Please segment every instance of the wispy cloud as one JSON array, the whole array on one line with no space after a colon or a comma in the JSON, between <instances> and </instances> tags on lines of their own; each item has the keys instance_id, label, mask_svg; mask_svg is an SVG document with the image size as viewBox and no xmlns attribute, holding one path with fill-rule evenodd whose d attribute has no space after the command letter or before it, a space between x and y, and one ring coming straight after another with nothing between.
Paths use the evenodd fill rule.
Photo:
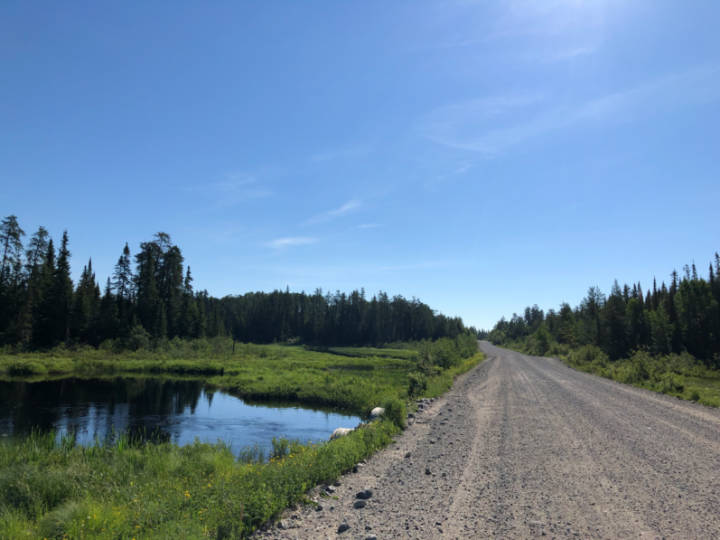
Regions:
<instances>
[{"instance_id":1,"label":"wispy cloud","mask_svg":"<svg viewBox=\"0 0 720 540\"><path fill-rule=\"evenodd\" d=\"M432 190L439 189L446 189L449 182L455 181L460 179L476 165L473 161L464 160L452 165L451 163L446 171L429 178L425 180L424 185L427 188Z\"/></svg>"},{"instance_id":2,"label":"wispy cloud","mask_svg":"<svg viewBox=\"0 0 720 540\"><path fill-rule=\"evenodd\" d=\"M490 156L526 137L526 133L535 129L529 122L521 120L543 101L543 97L536 95L518 95L516 96L486 97L456 103L436 109L422 120L419 130L422 135L434 142L449 147L477 152Z\"/></svg>"},{"instance_id":3,"label":"wispy cloud","mask_svg":"<svg viewBox=\"0 0 720 540\"><path fill-rule=\"evenodd\" d=\"M314 224L326 222L343 216L353 211L362 206L362 202L356 199L352 199L339 207L319 214L307 219L306 224Z\"/></svg>"},{"instance_id":4,"label":"wispy cloud","mask_svg":"<svg viewBox=\"0 0 720 540\"><path fill-rule=\"evenodd\" d=\"M244 175L232 175L226 180L211 185L223 197L226 205L232 205L250 199L264 198L273 195L272 191L266 187L260 184L258 180L254 176Z\"/></svg>"},{"instance_id":5,"label":"wispy cloud","mask_svg":"<svg viewBox=\"0 0 720 540\"><path fill-rule=\"evenodd\" d=\"M186 190L195 193L199 193L203 196L214 201L217 206L223 207L234 206L249 200L264 198L272 196L274 194L272 190L261 184L255 176L242 173L227 174L224 180L190 187Z\"/></svg>"},{"instance_id":6,"label":"wispy cloud","mask_svg":"<svg viewBox=\"0 0 720 540\"><path fill-rule=\"evenodd\" d=\"M276 249L280 249L289 247L307 245L316 243L318 241L317 238L309 237L282 237L273 240L267 243L266 246Z\"/></svg>"},{"instance_id":7,"label":"wispy cloud","mask_svg":"<svg viewBox=\"0 0 720 540\"><path fill-rule=\"evenodd\" d=\"M693 69L643 83L630 88L583 100L566 100L538 95L487 97L452 104L433 111L420 122L419 131L427 139L444 146L474 152L486 157L496 156L525 141L571 127L601 123L628 122L644 116L654 115L683 106L720 100L720 66L711 66Z\"/></svg>"},{"instance_id":8,"label":"wispy cloud","mask_svg":"<svg viewBox=\"0 0 720 540\"><path fill-rule=\"evenodd\" d=\"M341 159L345 159L358 157L366 155L370 153L372 149L369 145L357 144L359 145L353 145L327 149L314 154L310 158L311 162L319 163Z\"/></svg>"},{"instance_id":9,"label":"wispy cloud","mask_svg":"<svg viewBox=\"0 0 720 540\"><path fill-rule=\"evenodd\" d=\"M562 45L558 46L541 48L537 47L530 48L516 54L510 54L509 57L512 61L516 61L535 64L539 63L544 64L553 64L565 62L571 62L597 53L600 49L600 45L587 42L585 44L569 45Z\"/></svg>"},{"instance_id":10,"label":"wispy cloud","mask_svg":"<svg viewBox=\"0 0 720 540\"><path fill-rule=\"evenodd\" d=\"M236 245L240 242L247 242L253 232L251 227L238 223L227 221L204 221L200 224L194 222L187 223L184 229L186 234L203 243L211 242L216 244L225 245L231 244Z\"/></svg>"},{"instance_id":11,"label":"wispy cloud","mask_svg":"<svg viewBox=\"0 0 720 540\"><path fill-rule=\"evenodd\" d=\"M516 39L521 36L552 37L566 37L591 33L602 33L610 18L618 15L620 10L624 9L624 2L617 0L594 0L590 1L568 0L506 0L500 3L500 12L496 19L494 30L488 35L488 39Z\"/></svg>"},{"instance_id":12,"label":"wispy cloud","mask_svg":"<svg viewBox=\"0 0 720 540\"><path fill-rule=\"evenodd\" d=\"M568 60L590 55L596 52L597 47L593 46L581 46L560 50L552 51L547 54L544 59L545 61L554 62Z\"/></svg>"}]
</instances>

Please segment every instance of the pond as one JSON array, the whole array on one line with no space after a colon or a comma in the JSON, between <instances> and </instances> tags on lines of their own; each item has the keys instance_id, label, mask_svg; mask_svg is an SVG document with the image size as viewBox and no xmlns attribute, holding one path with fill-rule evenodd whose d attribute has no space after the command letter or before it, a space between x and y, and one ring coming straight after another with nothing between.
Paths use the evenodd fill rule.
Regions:
<instances>
[{"instance_id":1,"label":"pond","mask_svg":"<svg viewBox=\"0 0 720 540\"><path fill-rule=\"evenodd\" d=\"M34 431L55 431L59 437L75 432L78 444L88 445L121 433L146 439L171 441L180 445L192 443L196 438L203 442L225 442L237 456L241 450L257 445L267 456L273 436L304 442L327 440L336 427L355 427L360 421L359 417L289 405L248 403L227 393L210 388L201 381L145 378L80 379L68 378L41 382L0 381L0 436L24 435Z\"/></svg>"}]
</instances>

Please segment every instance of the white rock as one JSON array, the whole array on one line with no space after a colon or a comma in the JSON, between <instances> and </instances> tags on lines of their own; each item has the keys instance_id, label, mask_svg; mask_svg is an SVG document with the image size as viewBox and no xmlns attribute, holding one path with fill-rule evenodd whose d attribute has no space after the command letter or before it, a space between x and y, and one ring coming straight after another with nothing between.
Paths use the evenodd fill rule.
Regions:
<instances>
[{"instance_id":1,"label":"white rock","mask_svg":"<svg viewBox=\"0 0 720 540\"><path fill-rule=\"evenodd\" d=\"M378 418L383 415L384 415L385 411L385 409L381 407L376 407L371 410L370 414L370 418L373 419Z\"/></svg>"},{"instance_id":2,"label":"white rock","mask_svg":"<svg viewBox=\"0 0 720 540\"><path fill-rule=\"evenodd\" d=\"M346 428L340 427L336 429L335 429L330 437L330 440L336 439L338 438L346 435L355 430L353 429L355 428Z\"/></svg>"}]
</instances>

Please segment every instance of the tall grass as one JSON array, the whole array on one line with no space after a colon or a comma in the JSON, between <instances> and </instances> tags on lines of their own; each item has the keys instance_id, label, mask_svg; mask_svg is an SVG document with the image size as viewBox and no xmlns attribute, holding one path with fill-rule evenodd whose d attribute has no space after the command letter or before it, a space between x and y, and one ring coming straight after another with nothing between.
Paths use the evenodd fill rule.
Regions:
<instances>
[{"instance_id":1,"label":"tall grass","mask_svg":"<svg viewBox=\"0 0 720 540\"><path fill-rule=\"evenodd\" d=\"M276 440L276 450L268 462L243 462L235 458L228 448L220 444L212 445L197 443L183 447L170 444L134 444L124 439L108 444L87 448L56 441L53 434L33 435L24 439L0 443L0 535L4 538L51 538L67 536L71 538L158 538L243 537L299 498L313 485L331 481L354 464L389 442L398 428L388 421L371 424L340 439L319 445L303 445Z\"/></svg>"},{"instance_id":2,"label":"tall grass","mask_svg":"<svg viewBox=\"0 0 720 540\"><path fill-rule=\"evenodd\" d=\"M283 400L326 405L365 415L375 406L386 406L387 416L337 440L304 446L290 441L274 441L272 452L267 457L257 448L247 448L236 458L227 446L196 443L182 448L174 444L133 441L122 437L90 447L78 447L71 438L56 439L53 433L0 441L0 538L202 538L242 538L291 504L300 500L311 486L330 481L389 442L404 425L407 399L417 395L437 395L450 387L454 377L482 360L465 342L416 345L406 349L341 348L320 352L296 346L237 344L233 355L231 341L218 339L191 343L165 342L152 351L114 353L111 346L104 350L59 348L44 354L0 354L0 374L3 378L26 377L96 376L146 373L200 377L211 384L245 398ZM421 375L425 384L420 394L413 392L412 380Z\"/></svg>"}]
</instances>

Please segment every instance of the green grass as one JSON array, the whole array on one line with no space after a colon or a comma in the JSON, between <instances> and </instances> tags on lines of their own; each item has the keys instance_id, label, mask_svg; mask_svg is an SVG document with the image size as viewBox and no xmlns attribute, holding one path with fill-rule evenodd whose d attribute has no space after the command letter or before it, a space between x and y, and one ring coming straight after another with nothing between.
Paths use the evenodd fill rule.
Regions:
<instances>
[{"instance_id":1,"label":"green grass","mask_svg":"<svg viewBox=\"0 0 720 540\"><path fill-rule=\"evenodd\" d=\"M288 505L300 499L308 488L318 483L331 481L354 464L390 441L397 428L388 421L372 424L341 439L320 445L276 445L283 450L266 463L241 463L225 446L196 443L185 447L168 444L131 445L124 439L112 445L87 448L55 442L53 435L36 435L11 443L0 444L0 536L7 538L69 537L75 538L188 538L244 536Z\"/></svg>"},{"instance_id":2,"label":"green grass","mask_svg":"<svg viewBox=\"0 0 720 540\"><path fill-rule=\"evenodd\" d=\"M414 368L416 353L409 355L404 351L383 350L386 356L377 356L370 349L364 355L348 356L327 352L307 350L299 346L237 344L233 355L231 340L214 340L193 345L170 342L157 350L116 353L88 348L73 350L60 348L43 354L0 354L0 379L70 376L88 377L114 375L142 375L199 376L210 383L240 397L257 400L269 399L330 406L364 415L384 400L401 396L408 384L407 374Z\"/></svg>"},{"instance_id":3,"label":"green grass","mask_svg":"<svg viewBox=\"0 0 720 540\"><path fill-rule=\"evenodd\" d=\"M277 440L270 461L262 461L250 448L236 459L226 446L196 443L182 448L170 443L132 443L126 439L85 448L76 446L72 440L56 442L52 434L0 441L0 538L162 538L243 537L293 503L301 501L308 489L319 483L328 482L391 441L404 424L406 401L415 396L411 391L413 378L422 377L426 387L420 395L435 396L447 390L455 377L480 362L482 355L455 354L448 369L426 364L436 349L425 343L425 354L418 348L334 348L323 352L297 346L239 344L233 355L230 340L168 341L149 351L116 353L110 350L59 348L44 354L0 354L0 379L144 375L200 378L217 387L248 399L292 401L343 409L364 416L375 406L386 406L388 417L337 440L311 446ZM447 361L447 341L437 346L443 362Z\"/></svg>"},{"instance_id":4,"label":"green grass","mask_svg":"<svg viewBox=\"0 0 720 540\"><path fill-rule=\"evenodd\" d=\"M413 349L383 348L371 347L329 347L321 349L309 349L327 352L333 354L351 357L368 357L372 356L380 358L391 358L407 360L411 360L416 358L418 354L417 350Z\"/></svg>"},{"instance_id":5,"label":"green grass","mask_svg":"<svg viewBox=\"0 0 720 540\"><path fill-rule=\"evenodd\" d=\"M707 406L720 407L720 373L713 377L697 377L685 376L685 390L683 398L699 402Z\"/></svg>"},{"instance_id":6,"label":"green grass","mask_svg":"<svg viewBox=\"0 0 720 540\"><path fill-rule=\"evenodd\" d=\"M698 360L687 353L654 356L645 351L636 351L631 357L612 361L607 356L602 350L595 346L589 345L573 348L553 342L543 356L553 356L573 368L624 383L662 393L686 400L695 401L708 406L720 407L720 371L708 369ZM539 354L531 337L526 340L522 340L504 344L503 346L529 354Z\"/></svg>"}]
</instances>

